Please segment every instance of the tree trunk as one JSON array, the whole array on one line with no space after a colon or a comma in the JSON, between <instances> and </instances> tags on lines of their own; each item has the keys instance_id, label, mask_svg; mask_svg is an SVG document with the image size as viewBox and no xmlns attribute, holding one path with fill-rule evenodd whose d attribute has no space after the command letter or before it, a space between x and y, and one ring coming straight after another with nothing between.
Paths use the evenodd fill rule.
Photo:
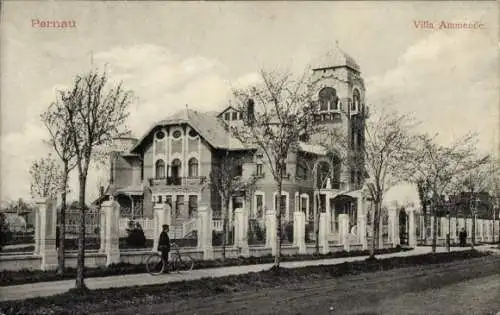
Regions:
<instances>
[{"instance_id":1,"label":"tree trunk","mask_svg":"<svg viewBox=\"0 0 500 315\"><path fill-rule=\"evenodd\" d=\"M229 224L229 202L228 200L224 200L224 211L222 239L222 260L226 260L226 246L229 242L228 238Z\"/></svg>"},{"instance_id":2,"label":"tree trunk","mask_svg":"<svg viewBox=\"0 0 500 315\"><path fill-rule=\"evenodd\" d=\"M278 195L276 217L276 251L274 265L275 269L280 267L281 242L281 233L282 235L281 218L282 207L281 200L282 188L282 184L281 179L278 184Z\"/></svg>"},{"instance_id":3,"label":"tree trunk","mask_svg":"<svg viewBox=\"0 0 500 315\"><path fill-rule=\"evenodd\" d=\"M68 164L66 161L64 164L63 185L63 189L61 199L61 211L60 215L59 236L59 243L58 260L58 264L57 275L64 275L65 265L65 259L64 255L65 249L65 217L66 205L67 193L66 189L67 185L69 172L68 168Z\"/></svg>"},{"instance_id":4,"label":"tree trunk","mask_svg":"<svg viewBox=\"0 0 500 315\"><path fill-rule=\"evenodd\" d=\"M317 207L313 210L316 214L314 218L315 222L314 226L315 230L315 253L318 254L319 254L319 227L320 221L319 223L320 213L320 208L319 206L320 202L319 193L317 196L316 203Z\"/></svg>"},{"instance_id":5,"label":"tree trunk","mask_svg":"<svg viewBox=\"0 0 500 315\"><path fill-rule=\"evenodd\" d=\"M423 231L424 237L424 244L428 245L427 244L428 234L428 218L427 207L425 203L424 202L423 206L424 222L424 227Z\"/></svg>"},{"instance_id":6,"label":"tree trunk","mask_svg":"<svg viewBox=\"0 0 500 315\"><path fill-rule=\"evenodd\" d=\"M436 204L432 203L431 204L431 211L433 219L432 244L432 252L433 254L436 253L437 241L437 212L434 205Z\"/></svg>"},{"instance_id":7,"label":"tree trunk","mask_svg":"<svg viewBox=\"0 0 500 315\"><path fill-rule=\"evenodd\" d=\"M78 242L78 249L77 268L76 289L87 289L87 288L84 282L84 271L85 249L85 201L86 181L86 177L81 175L79 178L79 196L80 218L80 224Z\"/></svg>"},{"instance_id":8,"label":"tree trunk","mask_svg":"<svg viewBox=\"0 0 500 315\"><path fill-rule=\"evenodd\" d=\"M379 211L380 203L378 202L374 202L374 209L372 219L372 237L369 256L370 260L375 258L375 252L377 248L379 237L379 228L380 224L379 219L380 218Z\"/></svg>"},{"instance_id":9,"label":"tree trunk","mask_svg":"<svg viewBox=\"0 0 500 315\"><path fill-rule=\"evenodd\" d=\"M476 227L476 213L475 208L472 213L472 220L471 243L471 248L474 249L475 245Z\"/></svg>"}]
</instances>

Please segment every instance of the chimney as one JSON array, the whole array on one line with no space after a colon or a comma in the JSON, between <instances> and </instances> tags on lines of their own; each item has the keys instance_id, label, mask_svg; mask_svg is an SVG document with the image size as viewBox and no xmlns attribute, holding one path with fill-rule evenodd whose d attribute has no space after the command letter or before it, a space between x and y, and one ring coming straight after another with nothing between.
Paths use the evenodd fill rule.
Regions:
<instances>
[{"instance_id":1,"label":"chimney","mask_svg":"<svg viewBox=\"0 0 500 315\"><path fill-rule=\"evenodd\" d=\"M100 197L104 196L104 192L105 192L104 186L100 186Z\"/></svg>"}]
</instances>

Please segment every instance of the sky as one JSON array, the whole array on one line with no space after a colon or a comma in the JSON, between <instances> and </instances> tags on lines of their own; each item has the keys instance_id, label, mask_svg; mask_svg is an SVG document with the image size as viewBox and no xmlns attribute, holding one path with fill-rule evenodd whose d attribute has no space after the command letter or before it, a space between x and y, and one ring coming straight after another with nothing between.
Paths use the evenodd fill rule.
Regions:
<instances>
[{"instance_id":1,"label":"sky","mask_svg":"<svg viewBox=\"0 0 500 315\"><path fill-rule=\"evenodd\" d=\"M496 153L499 128L499 61L498 10L496 2L396 2L214 2L119 2L4 1L1 13L0 182L0 200L29 199L30 177L28 171L32 161L47 155L50 149L42 140L49 138L39 118L54 98L55 90L71 85L73 77L92 68L107 69L112 80L123 80L125 86L135 93L128 125L135 136L141 137L150 125L185 107L206 111L222 109L226 105L232 87L255 83L260 69L284 68L300 73L337 41L342 49L357 60L367 88L366 103L375 108L385 108L411 113L423 123L419 126L424 132L439 133L439 142L446 144L470 131L479 133L479 148L483 151ZM74 21L77 27L64 29L44 29L34 26L36 20ZM484 24L480 29L441 29L437 26L443 23L471 22ZM88 198L93 199L97 194L100 171L92 169L87 187ZM73 196L76 197L76 177L72 176ZM415 26L433 23L435 28Z\"/></svg>"}]
</instances>

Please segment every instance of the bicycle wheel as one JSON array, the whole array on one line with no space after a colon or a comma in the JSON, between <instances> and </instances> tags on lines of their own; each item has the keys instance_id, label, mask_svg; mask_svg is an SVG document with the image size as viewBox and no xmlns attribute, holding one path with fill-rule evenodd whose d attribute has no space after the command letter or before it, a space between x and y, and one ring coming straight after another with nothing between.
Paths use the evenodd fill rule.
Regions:
<instances>
[{"instance_id":1,"label":"bicycle wheel","mask_svg":"<svg viewBox=\"0 0 500 315\"><path fill-rule=\"evenodd\" d=\"M194 261L191 256L187 255L182 255L182 257L177 257L175 263L176 270L179 272L180 271L189 271L193 269L194 265Z\"/></svg>"},{"instance_id":2,"label":"bicycle wheel","mask_svg":"<svg viewBox=\"0 0 500 315\"><path fill-rule=\"evenodd\" d=\"M147 257L146 262L146 268L149 274L154 275L158 275L162 273L164 269L164 263L160 254L158 253L152 253Z\"/></svg>"}]
</instances>

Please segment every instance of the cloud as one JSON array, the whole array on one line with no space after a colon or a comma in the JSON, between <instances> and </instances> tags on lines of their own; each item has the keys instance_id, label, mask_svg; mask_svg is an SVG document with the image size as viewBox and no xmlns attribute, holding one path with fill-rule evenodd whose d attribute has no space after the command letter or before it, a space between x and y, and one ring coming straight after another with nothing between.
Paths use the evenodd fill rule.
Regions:
<instances>
[{"instance_id":1,"label":"cloud","mask_svg":"<svg viewBox=\"0 0 500 315\"><path fill-rule=\"evenodd\" d=\"M497 50L493 44L495 40L486 33L460 30L452 32L437 31L409 48L401 55L395 68L380 76L368 78L367 82L369 103L376 107L386 107L404 112L413 112L417 118L423 122L424 131L440 133L440 140L445 144L469 131L480 133L480 149L492 151L494 141L494 132L498 130L498 108L499 88Z\"/></svg>"},{"instance_id":2,"label":"cloud","mask_svg":"<svg viewBox=\"0 0 500 315\"><path fill-rule=\"evenodd\" d=\"M123 81L125 87L132 90L135 96L130 108L129 126L134 134L139 137L154 123L184 108L187 103L190 108L206 111L221 109L227 102L232 86L255 83L255 74L244 74L240 77L230 78L226 67L218 61L201 56L183 56L177 55L165 47L153 45L137 45L128 47L116 47L110 50L96 53L94 57L95 65L105 66L112 81ZM58 84L46 89L29 107L24 126L20 132L6 134L1 137L1 172L2 176L1 199L29 198L30 179L28 170L33 160L48 154L50 148L43 143L43 139L48 139L48 135L39 118L46 107L54 98L56 90L66 86ZM97 195L97 184L101 176L107 176L94 167L90 170L87 186L89 202ZM75 170L71 180L72 193L71 197L76 198L78 194L76 172Z\"/></svg>"}]
</instances>

